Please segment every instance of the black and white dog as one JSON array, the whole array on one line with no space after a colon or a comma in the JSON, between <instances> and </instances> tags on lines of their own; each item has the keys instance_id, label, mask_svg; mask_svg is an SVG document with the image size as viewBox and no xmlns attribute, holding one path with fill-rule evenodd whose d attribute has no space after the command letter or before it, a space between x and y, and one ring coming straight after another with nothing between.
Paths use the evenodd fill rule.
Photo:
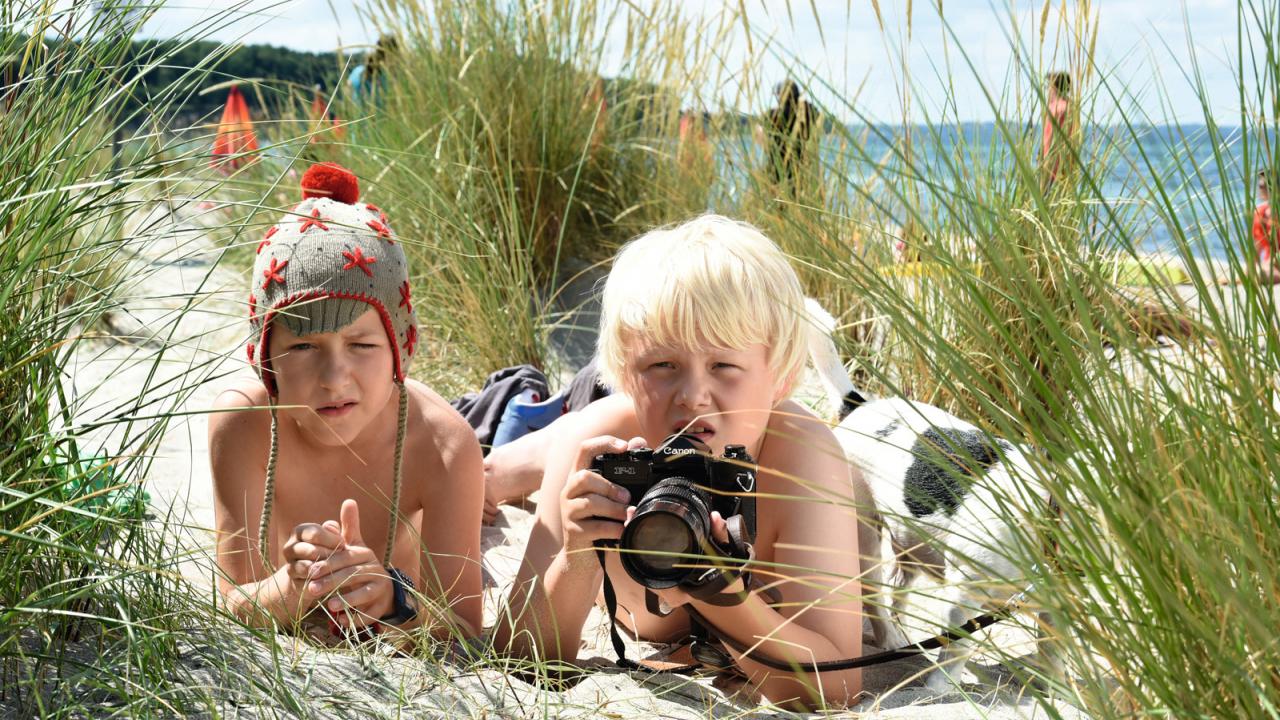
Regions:
<instances>
[{"instance_id":1,"label":"black and white dog","mask_svg":"<svg viewBox=\"0 0 1280 720\"><path fill-rule=\"evenodd\" d=\"M870 516L860 536L867 607L877 645L896 649L909 643L893 620L890 605L900 617L905 617L907 588L927 576L940 583L936 595L947 607L937 630L960 625L1023 591L1018 579L1025 575L1012 555L1028 544L1018 536L1029 532L1027 520L1047 512L1046 495L1037 483L1023 451L934 406L898 398L875 399L855 388L833 342L834 319L815 300L808 300L810 357L832 399L841 405L841 422L834 432L852 466L861 472L862 487L855 484L855 498L861 505L868 496L875 509L859 508ZM958 680L972 649L972 641L957 641L939 651L936 668L926 679L927 688L942 693Z\"/></svg>"}]
</instances>

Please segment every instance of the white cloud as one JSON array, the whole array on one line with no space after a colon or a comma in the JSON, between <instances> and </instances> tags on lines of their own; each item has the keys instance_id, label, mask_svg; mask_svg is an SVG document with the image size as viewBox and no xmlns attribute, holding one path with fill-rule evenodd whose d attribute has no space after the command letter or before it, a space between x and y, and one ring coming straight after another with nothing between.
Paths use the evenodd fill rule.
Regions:
<instances>
[{"instance_id":1,"label":"white cloud","mask_svg":"<svg viewBox=\"0 0 1280 720\"><path fill-rule=\"evenodd\" d=\"M211 38L221 41L276 45L312 52L331 52L339 48L367 44L376 39L377 33L366 28L355 5L350 2L319 0L288 0L284 2L217 0L185 0L164 4L138 34L145 37L166 37L185 32L216 14L222 14L227 21L216 23L222 27L211 34Z\"/></svg>"}]
</instances>

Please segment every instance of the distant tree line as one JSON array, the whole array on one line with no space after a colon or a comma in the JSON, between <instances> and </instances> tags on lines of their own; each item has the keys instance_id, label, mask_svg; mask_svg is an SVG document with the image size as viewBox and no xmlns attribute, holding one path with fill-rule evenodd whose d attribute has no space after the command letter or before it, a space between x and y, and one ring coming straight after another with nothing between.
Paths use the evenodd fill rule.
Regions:
<instances>
[{"instance_id":1,"label":"distant tree line","mask_svg":"<svg viewBox=\"0 0 1280 720\"><path fill-rule=\"evenodd\" d=\"M336 53L313 53L266 45L247 45L230 48L213 41L186 42L175 40L133 40L122 61L140 70L163 57L163 62L149 71L132 93L125 111L130 114L139 109L136 125L146 121L145 109L156 105L154 100L192 68L199 66L204 74L193 90L181 96L177 114L164 120L182 125L197 121L219 112L226 98L225 89L201 94L200 90L239 79L247 81L242 86L254 116L269 115L282 103L288 102L291 88L309 101L309 88L316 85L330 92L344 75L344 68L364 61L363 55L340 56ZM19 74L20 48L26 45L27 37L0 33L0 82L7 88L21 85ZM56 68L59 52L67 41L50 38L46 41L43 61ZM34 72L29 59L26 74Z\"/></svg>"},{"instance_id":2,"label":"distant tree line","mask_svg":"<svg viewBox=\"0 0 1280 720\"><path fill-rule=\"evenodd\" d=\"M236 80L255 81L252 88L246 83L243 88L253 115L270 114L273 109L289 100L291 90L309 99L307 88L318 85L325 91L331 91L343 75L343 63L364 62L361 56L345 58L335 53L313 53L266 45L245 45L218 52L219 44L211 41L196 42L183 46L175 40L138 40L133 43L131 61L141 69L152 59L174 53L164 66L151 69L132 101L142 105L159 90L177 81L187 69L201 64L210 70L199 84L202 89ZM217 113L226 99L226 91L215 91L204 94L192 93L183 100L176 123L190 123Z\"/></svg>"}]
</instances>

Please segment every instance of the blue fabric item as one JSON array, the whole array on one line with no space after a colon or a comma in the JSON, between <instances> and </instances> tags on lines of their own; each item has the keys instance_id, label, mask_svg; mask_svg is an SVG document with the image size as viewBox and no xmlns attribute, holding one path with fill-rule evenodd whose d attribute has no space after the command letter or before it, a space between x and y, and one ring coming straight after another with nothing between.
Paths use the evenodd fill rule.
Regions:
<instances>
[{"instance_id":1,"label":"blue fabric item","mask_svg":"<svg viewBox=\"0 0 1280 720\"><path fill-rule=\"evenodd\" d=\"M362 63L354 66L348 74L348 82L353 96L359 98L365 90L364 81L365 65Z\"/></svg>"},{"instance_id":2,"label":"blue fabric item","mask_svg":"<svg viewBox=\"0 0 1280 720\"><path fill-rule=\"evenodd\" d=\"M563 393L559 394L540 402L533 401L537 394L527 390L508 401L493 437L492 447L497 447L515 440L531 432L544 428L565 412L565 397Z\"/></svg>"},{"instance_id":3,"label":"blue fabric item","mask_svg":"<svg viewBox=\"0 0 1280 720\"><path fill-rule=\"evenodd\" d=\"M527 364L502 369L489 375L480 391L452 400L450 404L464 417L473 428L484 452L493 445L499 426L511 400L523 396L529 399L536 397L545 397L550 394L545 376L537 369Z\"/></svg>"}]
</instances>

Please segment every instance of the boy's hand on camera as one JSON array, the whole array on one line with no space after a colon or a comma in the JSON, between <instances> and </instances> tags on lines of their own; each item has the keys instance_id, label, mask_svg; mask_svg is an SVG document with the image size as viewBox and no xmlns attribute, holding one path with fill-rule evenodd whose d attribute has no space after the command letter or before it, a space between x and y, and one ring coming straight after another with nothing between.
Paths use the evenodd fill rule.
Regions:
<instances>
[{"instance_id":1,"label":"boy's hand on camera","mask_svg":"<svg viewBox=\"0 0 1280 720\"><path fill-rule=\"evenodd\" d=\"M599 454L623 452L629 448L643 447L645 443L642 438L633 438L630 443L619 438L604 436L583 441L576 463L561 492L560 504L563 548L570 551L586 549L596 540L616 540L620 537L630 498L627 490L606 480L598 474L589 469L593 459Z\"/></svg>"},{"instance_id":2,"label":"boy's hand on camera","mask_svg":"<svg viewBox=\"0 0 1280 720\"><path fill-rule=\"evenodd\" d=\"M314 562L310 567L311 579L306 586L306 597L316 600L323 600L325 608L342 626L363 627L392 612L394 603L394 590L392 581L378 556L365 543L361 535L358 504L355 500L347 499L342 504L339 527L343 546L324 559Z\"/></svg>"}]
</instances>

